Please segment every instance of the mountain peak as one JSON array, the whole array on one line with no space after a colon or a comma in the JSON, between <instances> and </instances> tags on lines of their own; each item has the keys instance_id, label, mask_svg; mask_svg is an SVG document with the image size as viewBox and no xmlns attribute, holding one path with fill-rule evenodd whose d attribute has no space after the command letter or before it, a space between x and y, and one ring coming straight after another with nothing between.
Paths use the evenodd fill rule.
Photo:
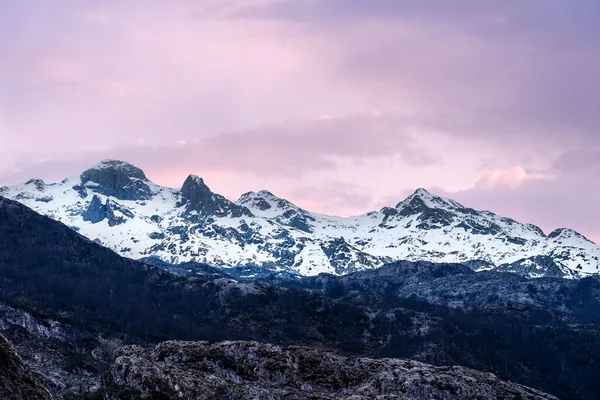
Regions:
<instances>
[{"instance_id":1,"label":"mountain peak","mask_svg":"<svg viewBox=\"0 0 600 400\"><path fill-rule=\"evenodd\" d=\"M279 197L267 190L261 190L257 192L248 192L241 195L237 202L237 203L248 207L252 210L257 211L261 214L271 216L280 214L290 210L301 211L301 209L286 199ZM266 212L268 214L260 213L262 212Z\"/></svg>"},{"instance_id":2,"label":"mountain peak","mask_svg":"<svg viewBox=\"0 0 600 400\"><path fill-rule=\"evenodd\" d=\"M396 208L407 208L413 209L416 211L426 208L427 209L460 209L464 208L461 204L453 200L435 195L423 188L418 188L414 193L396 205Z\"/></svg>"},{"instance_id":3,"label":"mountain peak","mask_svg":"<svg viewBox=\"0 0 600 400\"><path fill-rule=\"evenodd\" d=\"M418 188L413 194L413 195L421 197L433 197L431 193L425 189L423 188Z\"/></svg>"},{"instance_id":4,"label":"mountain peak","mask_svg":"<svg viewBox=\"0 0 600 400\"><path fill-rule=\"evenodd\" d=\"M106 159L101 161L87 170L82 175L87 173L89 171L102 171L110 173L114 172L118 172L131 178L143 180L148 180L143 170L130 163L114 159Z\"/></svg>"},{"instance_id":5,"label":"mountain peak","mask_svg":"<svg viewBox=\"0 0 600 400\"><path fill-rule=\"evenodd\" d=\"M181 193L183 197L189 200L194 203L199 201L207 195L212 195L212 192L208 186L207 186L202 178L196 175L189 175L186 179L181 189Z\"/></svg>"},{"instance_id":6,"label":"mountain peak","mask_svg":"<svg viewBox=\"0 0 600 400\"><path fill-rule=\"evenodd\" d=\"M216 217L223 217L227 216L237 218L244 216L252 216L252 213L247 208L234 203L222 196L218 194L213 193L205 183L204 180L196 175L189 175L185 181L181 189L181 195L186 206L185 211L185 215L191 220L198 222L205 218Z\"/></svg>"},{"instance_id":7,"label":"mountain peak","mask_svg":"<svg viewBox=\"0 0 600 400\"><path fill-rule=\"evenodd\" d=\"M572 229L566 228L559 228L550 233L548 236L549 239L560 240L567 240L571 239L578 240L584 240L582 241L593 243L593 242L578 232Z\"/></svg>"},{"instance_id":8,"label":"mountain peak","mask_svg":"<svg viewBox=\"0 0 600 400\"><path fill-rule=\"evenodd\" d=\"M149 182L144 172L139 168L129 163L117 160L104 160L81 174L81 184L97 193L123 200L145 200L152 197L152 191L149 186Z\"/></svg>"},{"instance_id":9,"label":"mountain peak","mask_svg":"<svg viewBox=\"0 0 600 400\"><path fill-rule=\"evenodd\" d=\"M46 183L41 179L37 179L33 178L35 179L31 179L26 182L25 185L34 185L38 191L41 191L46 187Z\"/></svg>"},{"instance_id":10,"label":"mountain peak","mask_svg":"<svg viewBox=\"0 0 600 400\"><path fill-rule=\"evenodd\" d=\"M206 186L205 182L204 182L203 178L199 177L199 176L194 174L190 174L186 179L184 182L184 187L187 183L189 185L193 185Z\"/></svg>"},{"instance_id":11,"label":"mountain peak","mask_svg":"<svg viewBox=\"0 0 600 400\"><path fill-rule=\"evenodd\" d=\"M102 160L94 166L91 168L98 168L96 169L107 168L131 168L129 167L138 168L136 167L130 163L121 160L113 159L105 159L103 160Z\"/></svg>"}]
</instances>

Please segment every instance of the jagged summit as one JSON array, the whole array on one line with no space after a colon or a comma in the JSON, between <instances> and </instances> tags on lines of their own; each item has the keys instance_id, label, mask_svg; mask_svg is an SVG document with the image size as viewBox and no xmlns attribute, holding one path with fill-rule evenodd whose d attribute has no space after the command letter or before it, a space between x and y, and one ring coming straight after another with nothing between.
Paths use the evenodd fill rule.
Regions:
<instances>
[{"instance_id":1,"label":"jagged summit","mask_svg":"<svg viewBox=\"0 0 600 400\"><path fill-rule=\"evenodd\" d=\"M412 194L404 200L400 202L396 205L396 208L403 208L410 207L414 209L418 209L424 207L432 209L439 208L461 209L465 207L453 200L435 195L423 188L419 188Z\"/></svg>"},{"instance_id":2,"label":"jagged summit","mask_svg":"<svg viewBox=\"0 0 600 400\"><path fill-rule=\"evenodd\" d=\"M104 160L87 170L81 174L81 184L86 187L92 188L94 192L107 196L113 197L123 200L146 200L152 197L152 191L148 184L150 184L144 172L139 168L131 164L117 160Z\"/></svg>"},{"instance_id":3,"label":"jagged summit","mask_svg":"<svg viewBox=\"0 0 600 400\"><path fill-rule=\"evenodd\" d=\"M580 233L573 230L569 228L559 228L550 233L548 236L549 239L560 240L584 240L593 243L592 241Z\"/></svg>"},{"instance_id":4,"label":"jagged summit","mask_svg":"<svg viewBox=\"0 0 600 400\"><path fill-rule=\"evenodd\" d=\"M139 168L132 164L128 162L120 160L114 159L104 159L99 162L90 168L91 169L98 169L109 168L107 169L115 168L119 168L126 169L130 168L139 169Z\"/></svg>"},{"instance_id":5,"label":"jagged summit","mask_svg":"<svg viewBox=\"0 0 600 400\"><path fill-rule=\"evenodd\" d=\"M34 185L37 190L39 191L43 191L46 186L46 184L42 179L38 179L34 178L29 180L24 184L27 185Z\"/></svg>"},{"instance_id":6,"label":"jagged summit","mask_svg":"<svg viewBox=\"0 0 600 400\"><path fill-rule=\"evenodd\" d=\"M316 221L316 216L285 199L281 198L266 190L262 190L257 192L249 192L242 195L236 203L245 206L254 214L261 217L273 219L278 223L285 226L297 229L304 232L313 233L313 222Z\"/></svg>"},{"instance_id":7,"label":"jagged summit","mask_svg":"<svg viewBox=\"0 0 600 400\"><path fill-rule=\"evenodd\" d=\"M286 200L275 195L271 191L267 190L262 190L258 191L252 191L242 194L239 198L237 202L241 203L249 201L253 199L261 199L277 201Z\"/></svg>"},{"instance_id":8,"label":"jagged summit","mask_svg":"<svg viewBox=\"0 0 600 400\"><path fill-rule=\"evenodd\" d=\"M241 195L236 203L257 211L262 212L266 215L280 214L289 210L304 211L286 199L279 197L267 190L261 190L257 192L248 192Z\"/></svg>"},{"instance_id":9,"label":"jagged summit","mask_svg":"<svg viewBox=\"0 0 600 400\"><path fill-rule=\"evenodd\" d=\"M209 218L216 217L227 217L238 218L242 216L252 216L252 213L245 207L240 206L220 195L213 193L210 189L204 182L204 180L196 175L190 175L185 181L181 190L181 194L185 210L184 215L195 222L204 221Z\"/></svg>"},{"instance_id":10,"label":"jagged summit","mask_svg":"<svg viewBox=\"0 0 600 400\"><path fill-rule=\"evenodd\" d=\"M203 179L196 175L189 175L184 182L182 186L181 191L182 196L192 202L198 202L213 194L208 186L205 183Z\"/></svg>"}]
</instances>

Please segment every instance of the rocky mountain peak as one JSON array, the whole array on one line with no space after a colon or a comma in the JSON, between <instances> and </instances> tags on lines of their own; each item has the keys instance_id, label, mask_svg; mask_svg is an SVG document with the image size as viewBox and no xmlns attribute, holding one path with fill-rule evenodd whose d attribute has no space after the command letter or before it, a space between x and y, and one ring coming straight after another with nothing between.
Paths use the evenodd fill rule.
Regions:
<instances>
[{"instance_id":1,"label":"rocky mountain peak","mask_svg":"<svg viewBox=\"0 0 600 400\"><path fill-rule=\"evenodd\" d=\"M275 197L271 192L265 190L257 192L248 192L241 195L237 202L238 203L261 211L265 211L273 209L274 207L273 201Z\"/></svg>"},{"instance_id":2,"label":"rocky mountain peak","mask_svg":"<svg viewBox=\"0 0 600 400\"><path fill-rule=\"evenodd\" d=\"M145 173L139 168L130 163L118 160L107 159L100 162L87 170L84 174L89 171L103 171L107 173L118 171L125 175L129 177L138 179L147 180Z\"/></svg>"},{"instance_id":3,"label":"rocky mountain peak","mask_svg":"<svg viewBox=\"0 0 600 400\"><path fill-rule=\"evenodd\" d=\"M310 213L287 200L279 197L266 190L262 190L257 192L249 192L244 194L238 199L237 204L245 206L249 209L256 215L263 217L272 218L280 224L286 226L292 227L308 233L312 232L311 222L316 220Z\"/></svg>"},{"instance_id":4,"label":"rocky mountain peak","mask_svg":"<svg viewBox=\"0 0 600 400\"><path fill-rule=\"evenodd\" d=\"M81 184L97 193L123 200L146 200L152 197L152 191L150 188L150 183L141 169L123 161L113 160L104 160L81 174Z\"/></svg>"},{"instance_id":5,"label":"rocky mountain peak","mask_svg":"<svg viewBox=\"0 0 600 400\"><path fill-rule=\"evenodd\" d=\"M411 195L404 200L397 204L396 209L408 209L417 212L421 212L425 209L461 209L465 207L453 200L441 197L433 194L423 188L419 188Z\"/></svg>"},{"instance_id":6,"label":"rocky mountain peak","mask_svg":"<svg viewBox=\"0 0 600 400\"><path fill-rule=\"evenodd\" d=\"M256 209L262 211L270 211L268 212L279 211L284 212L289 209L298 210L301 209L287 200L279 197L267 190L261 190L257 192L248 192L240 196L237 202L239 204L244 205L252 209Z\"/></svg>"},{"instance_id":7,"label":"rocky mountain peak","mask_svg":"<svg viewBox=\"0 0 600 400\"><path fill-rule=\"evenodd\" d=\"M39 191L44 191L42 190L46 187L46 183L41 179L30 179L24 184L27 185L33 185Z\"/></svg>"},{"instance_id":8,"label":"rocky mountain peak","mask_svg":"<svg viewBox=\"0 0 600 400\"><path fill-rule=\"evenodd\" d=\"M189 201L191 203L198 203L204 201L208 197L212 196L212 192L209 187L205 184L203 179L196 175L189 175L186 179L181 189L182 197Z\"/></svg>"},{"instance_id":9,"label":"rocky mountain peak","mask_svg":"<svg viewBox=\"0 0 600 400\"><path fill-rule=\"evenodd\" d=\"M204 180L196 175L190 175L185 181L181 189L181 194L184 204L186 205L185 214L191 221L199 222L207 218L228 216L233 217L252 216L252 213L245 207L236 204L218 194L213 193L210 189L204 182Z\"/></svg>"},{"instance_id":10,"label":"rocky mountain peak","mask_svg":"<svg viewBox=\"0 0 600 400\"><path fill-rule=\"evenodd\" d=\"M571 229L567 228L559 228L550 233L548 236L549 239L560 240L568 240L572 239L581 241L581 240L592 243L590 240L583 235Z\"/></svg>"}]
</instances>

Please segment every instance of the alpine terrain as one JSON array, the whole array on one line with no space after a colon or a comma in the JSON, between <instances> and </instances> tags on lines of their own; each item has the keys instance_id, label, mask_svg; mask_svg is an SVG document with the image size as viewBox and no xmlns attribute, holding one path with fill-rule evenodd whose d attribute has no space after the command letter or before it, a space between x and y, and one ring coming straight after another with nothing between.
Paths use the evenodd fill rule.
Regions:
<instances>
[{"instance_id":1,"label":"alpine terrain","mask_svg":"<svg viewBox=\"0 0 600 400\"><path fill-rule=\"evenodd\" d=\"M595 400L600 390L597 374L600 357L600 277L531 279L511 273L475 272L464 264L399 261L379 268L339 276L324 274L308 278L274 271L259 278L232 278L232 269L205 267L206 272L182 277L141 262L125 258L17 202L0 198L0 333L13 344L3 343L5 368L0 368L0 399L44 399L45 387L58 399L264 399L391 398L416 399L433 397L443 399L551 398Z\"/></svg>"},{"instance_id":2,"label":"alpine terrain","mask_svg":"<svg viewBox=\"0 0 600 400\"><path fill-rule=\"evenodd\" d=\"M190 174L180 189L165 188L149 181L141 169L122 161L106 160L76 176L49 185L37 178L20 185L0 188L0 195L20 202L38 212L64 223L78 232L126 257L137 259L152 257L169 264L196 262L221 267L248 266L287 271L307 276L328 273L339 275L379 267L386 263L398 260L442 262L467 262L474 270L494 270L517 273L530 277L580 277L600 272L600 247L572 229L558 229L546 235L538 226L522 223L485 211L478 211L420 189L394 207L388 207L359 216L345 218L311 213L265 190L243 194L235 203L211 191L201 178Z\"/></svg>"}]
</instances>

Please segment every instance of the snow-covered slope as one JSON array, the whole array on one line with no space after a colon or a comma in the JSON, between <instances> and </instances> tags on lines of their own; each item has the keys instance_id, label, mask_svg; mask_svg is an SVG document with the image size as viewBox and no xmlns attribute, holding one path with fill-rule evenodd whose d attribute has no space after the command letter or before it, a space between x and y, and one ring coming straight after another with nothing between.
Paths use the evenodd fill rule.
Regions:
<instances>
[{"instance_id":1,"label":"snow-covered slope","mask_svg":"<svg viewBox=\"0 0 600 400\"><path fill-rule=\"evenodd\" d=\"M106 160L75 177L52 185L33 179L24 184L1 188L0 195L20 202L43 214L65 223L82 234L111 248L122 255L133 258L157 257L169 263L195 261L225 267L250 265L292 271L305 275L313 275L323 272L341 274L378 267L387 262L401 259L440 262L467 262L477 269L496 269L521 273L530 276L557 276L576 277L600 272L600 247L572 230L559 229L546 236L540 228L495 215L487 211L476 211L451 200L433 195L422 188L395 206L353 217L345 218L310 213L267 191L245 193L236 203L212 192L198 176L190 175L180 189L165 188L150 182L141 170L125 162Z\"/></svg>"}]
</instances>

